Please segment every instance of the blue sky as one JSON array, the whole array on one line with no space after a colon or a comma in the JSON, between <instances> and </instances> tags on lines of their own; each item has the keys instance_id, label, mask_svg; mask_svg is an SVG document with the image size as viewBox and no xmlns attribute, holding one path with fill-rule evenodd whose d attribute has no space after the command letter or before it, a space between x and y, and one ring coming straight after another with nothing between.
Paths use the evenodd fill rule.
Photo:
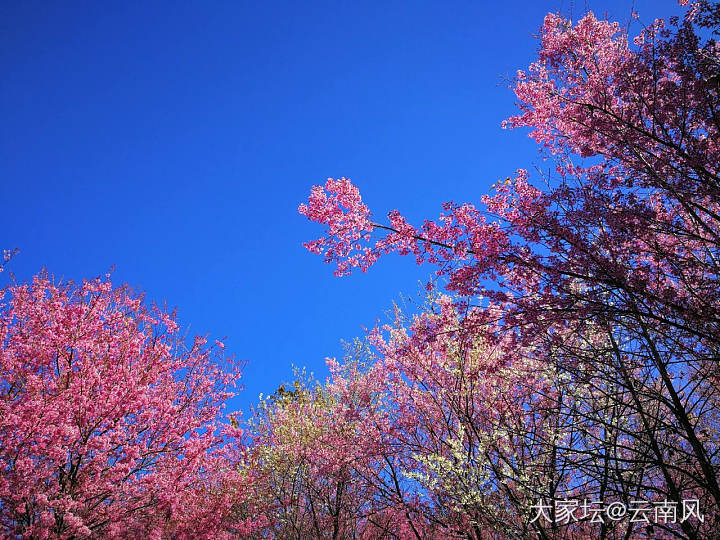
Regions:
<instances>
[{"instance_id":1,"label":"blue sky","mask_svg":"<svg viewBox=\"0 0 720 540\"><path fill-rule=\"evenodd\" d=\"M538 47L534 35L548 10L579 15L585 8L627 22L633 4L632 0L540 0L522 2L454 1L420 2L6 2L0 5L0 183L2 196L0 247L21 249L9 268L21 282L45 267L58 278L75 279L100 275L115 267L112 280L145 290L147 298L178 307L180 321L194 332L225 339L227 349L247 364L244 374L245 391L229 405L242 410L292 376L291 365L305 366L324 378L324 357L341 355L340 339L350 340L375 323L401 294L414 295L431 268L417 268L412 260L389 256L366 274L334 279L332 269L300 246L322 232L296 212L312 186L331 176L352 177L377 217L396 207L414 220L435 216L444 200L477 202L493 182L518 168L544 164L525 133L500 130L500 121L514 112L514 98L504 81L531 61ZM642 22L677 11L675 1L635 0Z\"/></svg>"}]
</instances>

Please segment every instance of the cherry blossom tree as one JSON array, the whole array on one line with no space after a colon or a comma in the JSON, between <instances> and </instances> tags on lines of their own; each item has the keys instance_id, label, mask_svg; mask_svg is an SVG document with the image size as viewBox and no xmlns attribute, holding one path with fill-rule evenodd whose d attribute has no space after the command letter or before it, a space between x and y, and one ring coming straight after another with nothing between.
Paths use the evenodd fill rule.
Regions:
<instances>
[{"instance_id":1,"label":"cherry blossom tree","mask_svg":"<svg viewBox=\"0 0 720 540\"><path fill-rule=\"evenodd\" d=\"M374 337L386 374L397 420L416 431L412 439L401 429L392 434L417 462L404 471L436 498L423 512L428 519L450 523L465 537L482 538L480 531L496 531L497 537L586 538L627 538L639 534L705 539L720 528L719 339L720 137L720 48L712 36L720 29L719 6L699 0L680 18L653 21L631 40L620 24L599 20L590 12L575 24L553 13L544 18L538 59L526 70L518 72L514 87L520 111L505 123L506 128L527 128L555 167L533 182L524 169L496 184L481 205L446 203L439 218L414 227L396 210L382 224L373 218L355 186L344 177L313 188L300 213L328 228L324 236L305 245L335 265L338 276L371 266L384 254L395 252L435 266L450 295L437 306L441 318L427 314L388 338ZM563 499L577 497L627 505L634 500L667 501L698 500L705 518L654 523L584 519L564 523L554 515L548 525L531 518L531 501Z\"/></svg>"},{"instance_id":2,"label":"cherry blossom tree","mask_svg":"<svg viewBox=\"0 0 720 540\"><path fill-rule=\"evenodd\" d=\"M381 538L413 537L423 531L422 516L406 516L408 507L401 499L406 493L399 484L404 479L385 475L392 451L388 445L387 426L380 425L385 416L379 399L382 395L371 381L381 381L373 374L361 373L356 360L341 367L336 363L330 362L335 376L323 386L301 374L289 391L282 385L276 393L263 401L255 412L251 426L253 437L251 466L257 473L255 487L258 505L268 510L268 527L258 533L283 538Z\"/></svg>"},{"instance_id":3,"label":"cherry blossom tree","mask_svg":"<svg viewBox=\"0 0 720 540\"><path fill-rule=\"evenodd\" d=\"M231 507L244 497L246 483L241 482L232 445L223 444L240 436L239 430L222 422L223 402L231 395L240 375L238 367L224 358L221 342L209 347L205 338L197 337L187 346L173 314L156 307L149 307L126 287L114 288L109 279L96 279L79 283L56 284L46 275L38 275L30 283L6 288L0 308L0 534L14 538L218 538L235 532L250 533L254 522L227 521Z\"/></svg>"}]
</instances>

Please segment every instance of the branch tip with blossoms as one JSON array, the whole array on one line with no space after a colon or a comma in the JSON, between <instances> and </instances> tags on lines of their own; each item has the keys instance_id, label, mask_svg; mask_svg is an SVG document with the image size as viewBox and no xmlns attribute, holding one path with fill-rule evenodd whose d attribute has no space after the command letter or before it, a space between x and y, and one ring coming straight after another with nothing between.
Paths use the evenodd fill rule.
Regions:
<instances>
[{"instance_id":1,"label":"branch tip with blossoms","mask_svg":"<svg viewBox=\"0 0 720 540\"><path fill-rule=\"evenodd\" d=\"M336 265L335 275L342 276L359 267L364 273L383 255L393 252L403 255L413 255L418 264L429 263L439 266L438 273L450 276L451 289L465 294L477 290L477 283L482 273L499 271L509 260L510 239L500 225L503 220L521 228L528 228L528 216L546 207L541 192L529 184L527 171L520 169L514 178L508 178L494 186L494 194L482 197L482 202L499 220L487 221L485 215L472 204L447 202L442 205L444 211L435 221L427 220L419 227L412 226L398 210L388 212L388 224L381 224L371 219L371 213L362 200L359 190L348 178L328 179L324 186L313 186L307 203L299 206L299 213L327 227L324 237L303 244L310 252L323 255L325 262ZM385 235L372 242L370 236L373 231L384 231Z\"/></svg>"},{"instance_id":2,"label":"branch tip with blossoms","mask_svg":"<svg viewBox=\"0 0 720 540\"><path fill-rule=\"evenodd\" d=\"M10 260L19 252L19 248L13 249L4 249L3 252L2 260L0 263L0 272L3 272L5 267Z\"/></svg>"}]
</instances>

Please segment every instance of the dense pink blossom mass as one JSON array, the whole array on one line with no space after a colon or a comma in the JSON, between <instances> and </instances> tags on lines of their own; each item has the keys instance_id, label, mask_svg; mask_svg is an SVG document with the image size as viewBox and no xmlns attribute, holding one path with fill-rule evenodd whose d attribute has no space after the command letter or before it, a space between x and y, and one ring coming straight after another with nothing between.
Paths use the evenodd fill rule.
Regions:
<instances>
[{"instance_id":1,"label":"dense pink blossom mass","mask_svg":"<svg viewBox=\"0 0 720 540\"><path fill-rule=\"evenodd\" d=\"M397 307L391 320L349 345L344 359L328 359L329 378L319 382L303 371L258 403L241 426L237 414L225 415L224 402L234 393L241 372L219 343L185 336L172 315L106 278L60 285L43 273L30 282L5 288L0 303L0 534L10 538L203 538L561 540L654 538L711 539L720 532L720 48L714 38L720 30L720 4L695 0L676 18L655 21L631 37L628 28L588 13L576 23L550 13L542 24L537 61L518 73L513 87L519 110L503 126L528 131L554 168L546 174L515 170L474 203L446 202L438 218L414 225L397 210L377 220L349 178L332 179L313 188L299 212L324 228L324 235L305 246L335 266L337 276L368 269L389 253L408 255L435 270L422 305L414 314Z\"/></svg>"},{"instance_id":2,"label":"dense pink blossom mass","mask_svg":"<svg viewBox=\"0 0 720 540\"><path fill-rule=\"evenodd\" d=\"M233 427L220 424L223 403L231 394L240 374L237 369L217 358L223 349L208 346L201 336L185 347L172 314L144 307L143 300L124 288L114 289L109 280L92 280L79 285L55 285L47 276L38 276L31 284L9 287L0 309L0 367L3 375L0 384L0 530L4 536L30 538L105 538L220 537L226 512L240 493L223 493L231 486L242 487L231 467L230 441L239 435Z\"/></svg>"}]
</instances>

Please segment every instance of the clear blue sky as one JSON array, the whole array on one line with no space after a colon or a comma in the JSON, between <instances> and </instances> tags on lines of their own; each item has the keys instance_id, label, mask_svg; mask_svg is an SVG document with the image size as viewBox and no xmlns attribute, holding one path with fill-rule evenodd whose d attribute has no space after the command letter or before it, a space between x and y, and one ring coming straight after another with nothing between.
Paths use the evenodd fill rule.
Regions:
<instances>
[{"instance_id":1,"label":"clear blue sky","mask_svg":"<svg viewBox=\"0 0 720 540\"><path fill-rule=\"evenodd\" d=\"M415 219L435 216L444 200L477 201L495 180L541 161L525 133L500 130L500 121L514 112L513 95L502 81L531 61L538 47L533 37L547 11L579 14L587 7L627 22L633 1L538 0L534 1L339 2L3 2L0 8L0 176L2 191L0 248L20 247L21 252L9 267L21 281L45 267L58 278L77 279L103 274L115 266L113 281L144 289L148 298L178 307L180 320L194 332L226 338L227 350L246 362L244 392L230 406L244 408L292 377L291 364L305 366L324 378L324 357L340 355L339 340L361 335L402 294L415 294L430 268L418 269L410 259L390 256L367 273L338 280L320 258L305 251L300 244L322 232L296 212L312 186L330 176L351 176L377 216L395 207ZM674 0L635 0L642 21L677 11Z\"/></svg>"}]
</instances>

